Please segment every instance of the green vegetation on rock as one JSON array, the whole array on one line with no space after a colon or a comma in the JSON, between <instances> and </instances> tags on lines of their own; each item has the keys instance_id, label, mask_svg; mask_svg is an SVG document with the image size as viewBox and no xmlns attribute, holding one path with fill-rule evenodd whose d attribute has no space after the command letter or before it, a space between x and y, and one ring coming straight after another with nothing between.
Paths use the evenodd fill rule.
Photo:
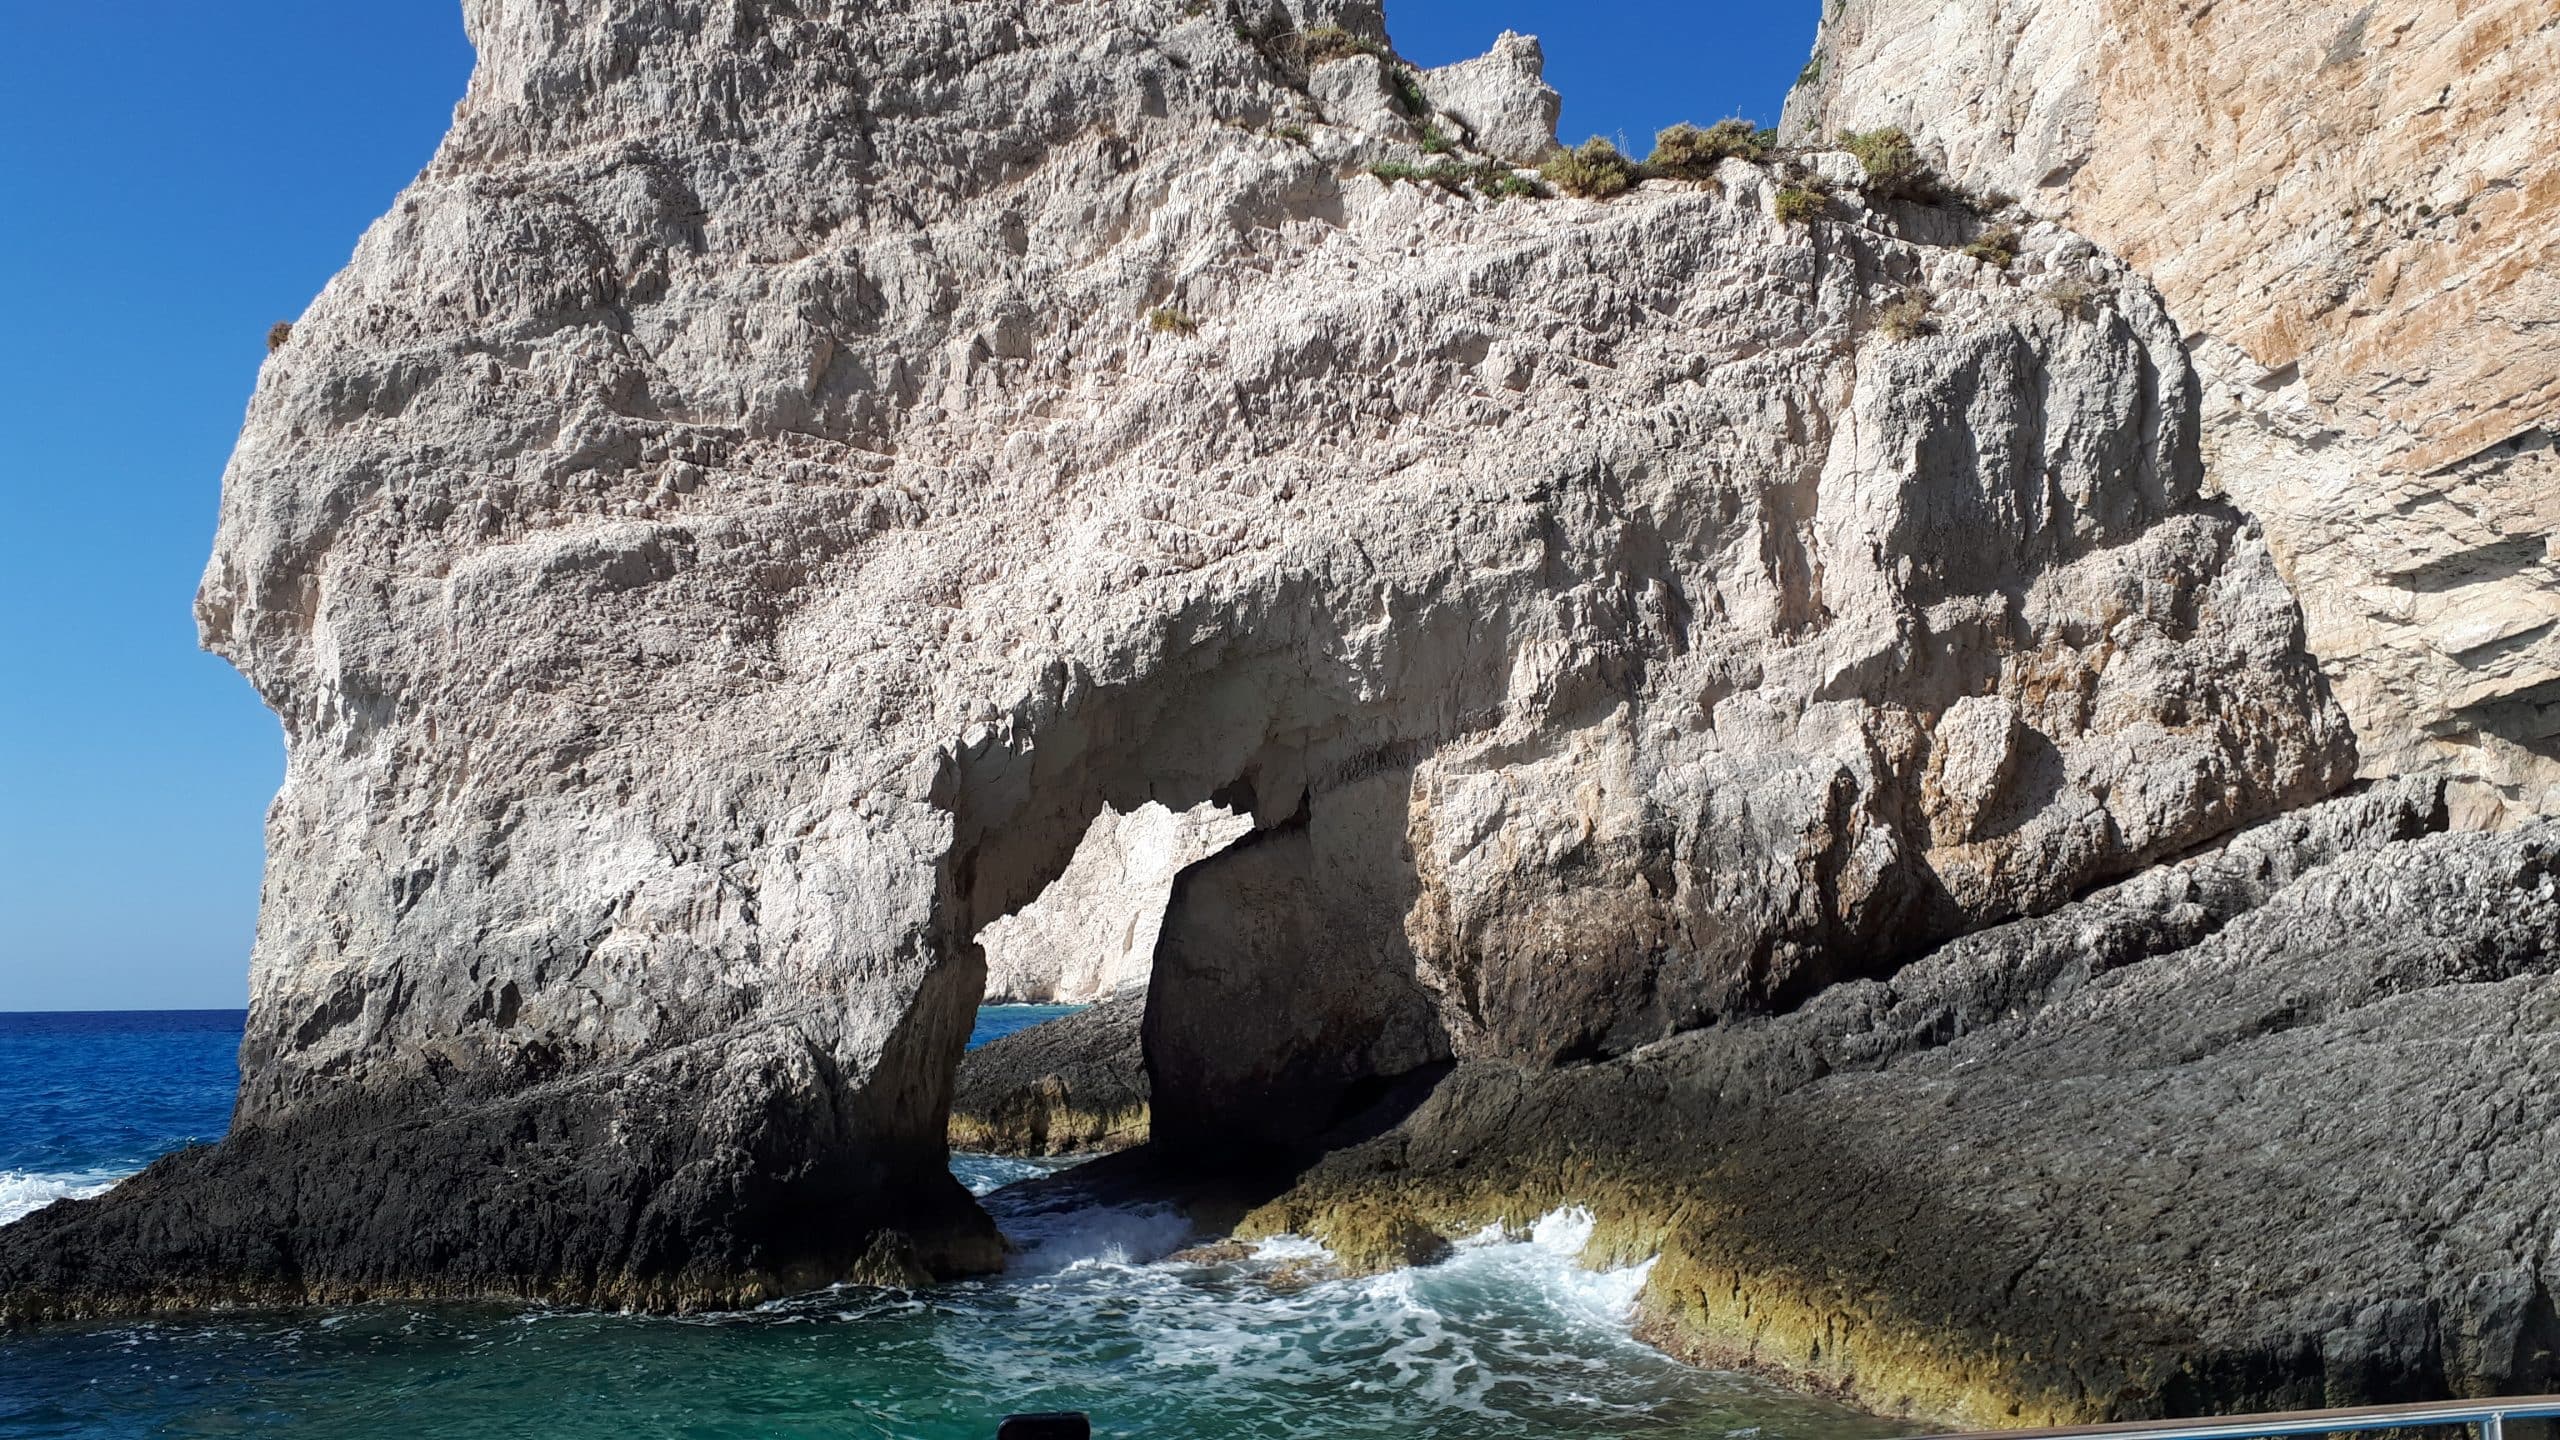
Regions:
<instances>
[{"instance_id":1,"label":"green vegetation on rock","mask_svg":"<svg viewBox=\"0 0 2560 1440\"><path fill-rule=\"evenodd\" d=\"M1660 131L1644 167L1649 173L1669 178L1698 180L1711 179L1717 164L1726 159L1757 161L1765 157L1775 144L1775 133L1757 128L1747 121L1733 117L1703 129L1683 122Z\"/></svg>"},{"instance_id":2,"label":"green vegetation on rock","mask_svg":"<svg viewBox=\"0 0 2560 1440\"><path fill-rule=\"evenodd\" d=\"M1558 150L1540 166L1541 177L1567 193L1585 199L1603 200L1625 192L1640 178L1638 168L1604 137L1593 136L1578 147Z\"/></svg>"},{"instance_id":3,"label":"green vegetation on rock","mask_svg":"<svg viewBox=\"0 0 2560 1440\"><path fill-rule=\"evenodd\" d=\"M1800 185L1791 185L1780 188L1774 203L1775 217L1784 224L1808 224L1824 216L1827 204L1826 197L1819 191Z\"/></svg>"},{"instance_id":4,"label":"green vegetation on rock","mask_svg":"<svg viewBox=\"0 0 2560 1440\"><path fill-rule=\"evenodd\" d=\"M1900 127L1885 127L1872 130L1845 132L1838 139L1839 146L1857 159L1866 172L1865 190L1871 195L1883 198L1926 199L1934 192L1935 184L1910 135Z\"/></svg>"}]
</instances>

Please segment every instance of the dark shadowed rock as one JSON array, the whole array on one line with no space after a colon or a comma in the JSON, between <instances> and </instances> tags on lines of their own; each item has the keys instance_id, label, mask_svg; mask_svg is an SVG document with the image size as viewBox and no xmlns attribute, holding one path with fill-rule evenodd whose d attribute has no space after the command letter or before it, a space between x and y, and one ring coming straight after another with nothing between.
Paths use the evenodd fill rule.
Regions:
<instances>
[{"instance_id":1,"label":"dark shadowed rock","mask_svg":"<svg viewBox=\"0 0 2560 1440\"><path fill-rule=\"evenodd\" d=\"M1597 1065L1548 1072L1466 1064L1392 1134L1334 1155L1245 1225L1362 1239L1408 1217L1451 1235L1568 1203L1592 1205L1603 1221L1589 1258L1605 1264L1661 1254L1643 1298L1647 1334L1698 1360L1771 1369L1840 1390L1869 1406L1989 1425L2545 1390L2560 1382L2554 1218L2560 1166L2560 828L2409 838L2442 820L2435 786L2388 786L2251 832L2224 849L1947 947L1887 980L1839 986L1791 1014L1708 1027Z\"/></svg>"},{"instance_id":2,"label":"dark shadowed rock","mask_svg":"<svg viewBox=\"0 0 2560 1440\"><path fill-rule=\"evenodd\" d=\"M997 1039L969 1053L963 1060L955 1089L949 1134L952 1148L1009 1155L1069 1155L1121 1149L1146 1140L1150 1126L1148 1078L1141 1055L1140 1030L1147 997L1138 991Z\"/></svg>"}]
</instances>

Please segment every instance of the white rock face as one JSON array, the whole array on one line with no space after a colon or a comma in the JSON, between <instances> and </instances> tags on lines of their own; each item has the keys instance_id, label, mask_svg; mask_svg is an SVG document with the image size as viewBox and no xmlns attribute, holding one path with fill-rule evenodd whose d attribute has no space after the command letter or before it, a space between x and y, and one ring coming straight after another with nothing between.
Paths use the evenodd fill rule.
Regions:
<instances>
[{"instance_id":1,"label":"white rock face","mask_svg":"<svg viewBox=\"0 0 2560 1440\"><path fill-rule=\"evenodd\" d=\"M1815 66L1787 106L1793 139L1886 125L1907 127L1948 175L1979 192L2004 192L2108 246L2161 286L2205 381L2208 483L2258 518L2307 612L2310 638L2357 729L2368 775L2431 770L2451 775L2457 822L2491 826L2560 811L2560 332L2560 33L2550 0L2230 0L2202 7L2176 0L1829 0Z\"/></svg>"},{"instance_id":2,"label":"white rock face","mask_svg":"<svg viewBox=\"0 0 2560 1440\"><path fill-rule=\"evenodd\" d=\"M234 1217L181 1257L207 1293L421 1288L718 1305L821 1279L996 1264L993 1232L940 1166L951 1077L986 977L971 939L1060 877L1102 812L1226 804L1263 830L1176 886L1180 996L1147 1016L1158 1097L1242 1140L1275 1115L1303 1134L1381 1073L1464 1054L1544 1066L1790 1001L2330 790L2353 770L2352 740L2302 647L2299 616L2253 526L2201 487L2200 398L2176 331L2149 287L2072 236L2038 226L2008 271L1898 236L1848 196L1814 227L1774 220L1775 177L1733 161L1716 187L1656 181L1612 202L1492 200L1372 177L1415 133L1355 87L1327 114L1284 38L1326 23L1380 35L1376 11L1336 0L1194 15L1174 0L1060 5L470 2L480 67L444 147L268 361L230 471L200 621L285 722L236 1137L208 1161ZM1933 334L1888 339L1878 307L1921 283L1937 294ZM145 1250L186 1229L138 1208L98 1212Z\"/></svg>"},{"instance_id":3,"label":"white rock face","mask_svg":"<svg viewBox=\"0 0 2560 1440\"><path fill-rule=\"evenodd\" d=\"M1125 814L1111 810L1098 815L1063 872L1031 905L988 926L977 938L987 965L987 1004L1089 1004L1147 986L1168 896L1179 871L1217 852L1253 827L1250 819L1210 805L1179 814L1151 802Z\"/></svg>"},{"instance_id":4,"label":"white rock face","mask_svg":"<svg viewBox=\"0 0 2560 1440\"><path fill-rule=\"evenodd\" d=\"M1561 97L1543 81L1544 54L1536 39L1505 30L1487 55L1422 72L1421 85L1435 112L1458 123L1475 146L1487 154L1515 164L1534 165L1558 144L1555 127L1561 111Z\"/></svg>"}]
</instances>

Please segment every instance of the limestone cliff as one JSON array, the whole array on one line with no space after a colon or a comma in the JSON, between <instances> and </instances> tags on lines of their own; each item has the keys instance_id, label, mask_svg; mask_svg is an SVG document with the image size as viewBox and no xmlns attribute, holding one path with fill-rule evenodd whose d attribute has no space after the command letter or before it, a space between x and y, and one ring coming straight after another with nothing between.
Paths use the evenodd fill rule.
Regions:
<instances>
[{"instance_id":1,"label":"limestone cliff","mask_svg":"<svg viewBox=\"0 0 2560 1440\"><path fill-rule=\"evenodd\" d=\"M2205 377L2210 484L2258 517L2307 612L2310 637L2357 728L2368 774L2439 768L2457 777L2456 818L2487 825L2560 808L2560 337L2560 13L2545 0L1827 0L1817 55L1788 108L1793 139L1899 124L1961 185L2009 195L2118 253L2160 287Z\"/></svg>"},{"instance_id":2,"label":"limestone cliff","mask_svg":"<svg viewBox=\"0 0 2560 1440\"><path fill-rule=\"evenodd\" d=\"M1030 905L989 925L975 937L987 964L986 1003L1088 1004L1147 989L1167 898L1177 875L1251 829L1250 820L1209 805L1180 815L1152 802L1130 812L1106 811L1094 820L1063 872Z\"/></svg>"},{"instance_id":3,"label":"limestone cliff","mask_svg":"<svg viewBox=\"0 0 2560 1440\"><path fill-rule=\"evenodd\" d=\"M468 0L479 66L444 146L266 364L231 468L199 609L205 640L250 676L286 726L235 1135L92 1204L57 1207L0 1236L0 1287L19 1316L254 1297L500 1293L671 1306L730 1303L843 1276L901 1278L993 1264L994 1232L942 1166L952 1077L986 973L973 937L1038 896L1104 809L1225 803L1261 832L1177 886L1146 1024L1160 1125L1224 1115L1222 1145L1292 1144L1395 1074L1459 1057L1546 1067L1782 1006L2326 793L2352 773L2352 746L2255 525L2204 487L2200 387L2152 288L2069 232L2036 226L2006 270L1936 245L1963 217L1895 221L1844 189L1815 224L1776 219L1777 172L1732 161L1709 183L1656 182L1611 202L1497 197L1468 169L1441 183L1379 178L1373 163L1416 160L1434 84L1442 136L1512 155L1554 112L1524 41L1482 66L1398 77L1363 3L609 4ZM1887 331L1879 310L1918 286L1936 295L1928 334ZM1234 967L1198 963L1220 937L1250 932Z\"/></svg>"}]
</instances>

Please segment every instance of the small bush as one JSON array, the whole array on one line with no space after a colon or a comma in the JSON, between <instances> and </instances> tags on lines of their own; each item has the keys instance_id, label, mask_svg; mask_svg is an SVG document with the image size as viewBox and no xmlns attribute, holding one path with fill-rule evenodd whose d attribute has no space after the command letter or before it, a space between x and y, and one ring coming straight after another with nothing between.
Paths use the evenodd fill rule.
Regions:
<instances>
[{"instance_id":1,"label":"small bush","mask_svg":"<svg viewBox=\"0 0 2560 1440\"><path fill-rule=\"evenodd\" d=\"M1839 137L1839 145L1859 160L1868 177L1864 188L1872 195L1891 198L1927 199L1934 190L1934 182L1908 133L1898 127L1887 127L1875 130L1845 133Z\"/></svg>"},{"instance_id":2,"label":"small bush","mask_svg":"<svg viewBox=\"0 0 2560 1440\"><path fill-rule=\"evenodd\" d=\"M1623 193L1637 183L1638 170L1607 140L1596 135L1574 149L1558 149L1539 169L1545 179L1567 193L1588 199L1601 200Z\"/></svg>"},{"instance_id":3,"label":"small bush","mask_svg":"<svg viewBox=\"0 0 2560 1440\"><path fill-rule=\"evenodd\" d=\"M1758 161L1771 149L1775 133L1758 129L1747 121L1734 117L1704 129L1684 123L1659 131L1654 148L1644 165L1653 173L1681 179L1709 179L1718 163L1729 158Z\"/></svg>"},{"instance_id":4,"label":"small bush","mask_svg":"<svg viewBox=\"0 0 2560 1440\"><path fill-rule=\"evenodd\" d=\"M1292 123L1282 125L1273 130L1272 134L1279 139L1302 146L1310 143L1310 133L1304 125Z\"/></svg>"},{"instance_id":5,"label":"small bush","mask_svg":"<svg viewBox=\"0 0 2560 1440\"><path fill-rule=\"evenodd\" d=\"M2090 287L2076 279L2063 279L2055 282L2042 291L2043 299L2067 319L2085 319L2091 311L2094 297Z\"/></svg>"},{"instance_id":6,"label":"small bush","mask_svg":"<svg viewBox=\"0 0 2560 1440\"><path fill-rule=\"evenodd\" d=\"M1821 193L1803 186L1789 185L1779 190L1775 202L1775 215L1782 224L1809 224L1823 216L1826 209L1826 199Z\"/></svg>"},{"instance_id":7,"label":"small bush","mask_svg":"<svg viewBox=\"0 0 2560 1440\"><path fill-rule=\"evenodd\" d=\"M1370 174L1385 183L1407 182L1436 185L1456 195L1472 190L1493 199L1538 198L1544 193L1537 183L1496 162L1486 161L1473 164L1444 160L1426 166L1400 161L1386 161L1371 166Z\"/></svg>"},{"instance_id":8,"label":"small bush","mask_svg":"<svg viewBox=\"0 0 2560 1440\"><path fill-rule=\"evenodd\" d=\"M1359 55L1368 55L1384 60L1392 60L1392 52L1384 43L1353 34L1339 26L1325 25L1308 30L1301 38L1300 50L1308 64L1314 65Z\"/></svg>"},{"instance_id":9,"label":"small bush","mask_svg":"<svg viewBox=\"0 0 2560 1440\"><path fill-rule=\"evenodd\" d=\"M1198 322L1183 310L1171 307L1159 307L1150 312L1148 318L1149 327L1153 332L1164 334L1193 335L1198 329Z\"/></svg>"},{"instance_id":10,"label":"small bush","mask_svg":"<svg viewBox=\"0 0 2560 1440\"><path fill-rule=\"evenodd\" d=\"M1418 76L1412 69L1399 65L1390 65L1388 75L1389 84L1398 103L1408 115L1418 118L1429 115L1432 111L1428 97L1421 87Z\"/></svg>"},{"instance_id":11,"label":"small bush","mask_svg":"<svg viewBox=\"0 0 2560 1440\"><path fill-rule=\"evenodd\" d=\"M283 348L291 338L293 327L291 323L281 321L272 325L266 336L267 350L271 354Z\"/></svg>"},{"instance_id":12,"label":"small bush","mask_svg":"<svg viewBox=\"0 0 2560 1440\"><path fill-rule=\"evenodd\" d=\"M1997 225L1986 230L1972 242L1963 247L1960 253L1996 268L2006 269L2019 254L2020 236L2016 228L2008 225Z\"/></svg>"},{"instance_id":13,"label":"small bush","mask_svg":"<svg viewBox=\"0 0 2560 1440\"><path fill-rule=\"evenodd\" d=\"M1449 153L1455 148L1452 141L1436 126L1426 123L1421 126L1419 147L1427 154L1441 155Z\"/></svg>"},{"instance_id":14,"label":"small bush","mask_svg":"<svg viewBox=\"0 0 2560 1440\"><path fill-rule=\"evenodd\" d=\"M1880 309L1877 318L1878 329L1892 341L1904 341L1935 332L1933 317L1934 297L1924 287L1912 286L1907 288Z\"/></svg>"},{"instance_id":15,"label":"small bush","mask_svg":"<svg viewBox=\"0 0 2560 1440\"><path fill-rule=\"evenodd\" d=\"M1824 72L1824 57L1816 52L1801 69L1795 83L1800 86L1812 85L1819 82Z\"/></svg>"}]
</instances>

